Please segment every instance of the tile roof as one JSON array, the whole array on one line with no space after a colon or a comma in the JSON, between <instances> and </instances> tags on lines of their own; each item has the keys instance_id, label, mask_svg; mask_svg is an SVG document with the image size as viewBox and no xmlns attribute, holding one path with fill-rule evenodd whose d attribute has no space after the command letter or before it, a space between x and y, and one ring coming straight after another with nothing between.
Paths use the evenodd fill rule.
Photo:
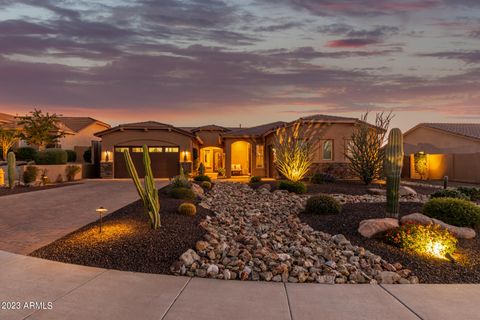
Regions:
<instances>
[{"instance_id":1,"label":"tile roof","mask_svg":"<svg viewBox=\"0 0 480 320\"><path fill-rule=\"evenodd\" d=\"M194 136L191 132L181 128L175 127L173 125L162 123L155 121L144 121L146 122L141 122L121 124L115 127L107 129L103 131L95 133L95 136L102 136L111 132L125 129L138 130L152 129L153 130L170 130L178 132L190 136Z\"/></svg>"},{"instance_id":2,"label":"tile roof","mask_svg":"<svg viewBox=\"0 0 480 320\"><path fill-rule=\"evenodd\" d=\"M221 135L224 137L229 137L250 136L260 136L273 129L283 125L286 123L282 121L278 121L272 123L246 128L239 128L231 132L226 133Z\"/></svg>"},{"instance_id":3,"label":"tile roof","mask_svg":"<svg viewBox=\"0 0 480 320\"><path fill-rule=\"evenodd\" d=\"M359 120L356 118L347 117L343 117L327 115L320 114L316 114L311 116L303 117L302 117L297 120L305 120L324 121L342 121L355 122Z\"/></svg>"},{"instance_id":4,"label":"tile roof","mask_svg":"<svg viewBox=\"0 0 480 320\"><path fill-rule=\"evenodd\" d=\"M59 117L59 119L62 123L73 131L78 132L90 125L96 123L102 124L105 128L109 128L111 126L110 125L90 117Z\"/></svg>"},{"instance_id":5,"label":"tile roof","mask_svg":"<svg viewBox=\"0 0 480 320\"><path fill-rule=\"evenodd\" d=\"M431 128L448 132L467 137L476 139L480 139L480 123L420 123L417 127L421 126Z\"/></svg>"}]
</instances>

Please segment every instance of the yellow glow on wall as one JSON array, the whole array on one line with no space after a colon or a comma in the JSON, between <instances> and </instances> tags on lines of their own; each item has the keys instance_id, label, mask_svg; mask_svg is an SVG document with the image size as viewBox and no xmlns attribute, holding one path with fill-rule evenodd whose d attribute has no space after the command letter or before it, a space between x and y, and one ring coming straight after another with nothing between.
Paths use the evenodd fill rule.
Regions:
<instances>
[{"instance_id":1,"label":"yellow glow on wall","mask_svg":"<svg viewBox=\"0 0 480 320\"><path fill-rule=\"evenodd\" d=\"M232 168L240 165L241 171L242 169L242 174L249 174L250 154L250 143L243 141L237 141L231 144L231 152L232 156L231 160Z\"/></svg>"}]
</instances>

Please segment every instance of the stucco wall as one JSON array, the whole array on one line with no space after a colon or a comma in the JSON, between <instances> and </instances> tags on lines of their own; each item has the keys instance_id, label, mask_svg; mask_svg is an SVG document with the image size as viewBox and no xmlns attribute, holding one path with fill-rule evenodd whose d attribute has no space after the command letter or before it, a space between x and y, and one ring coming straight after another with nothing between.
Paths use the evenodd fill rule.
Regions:
<instances>
[{"instance_id":1,"label":"stucco wall","mask_svg":"<svg viewBox=\"0 0 480 320\"><path fill-rule=\"evenodd\" d=\"M220 131L214 131L200 130L202 131L197 131L195 134L200 137L200 138L203 142L202 147L222 147L222 143L219 143Z\"/></svg>"},{"instance_id":2,"label":"stucco wall","mask_svg":"<svg viewBox=\"0 0 480 320\"><path fill-rule=\"evenodd\" d=\"M68 135L65 137L60 139L59 142L63 150L65 149L74 150L74 146L87 147L91 146L91 141L100 141L100 138L94 136L94 134L103 130L108 129L104 126L95 123L90 125L83 129L79 132L74 135Z\"/></svg>"},{"instance_id":3,"label":"stucco wall","mask_svg":"<svg viewBox=\"0 0 480 320\"><path fill-rule=\"evenodd\" d=\"M475 153L480 152L480 141L465 137L458 136L451 134L445 133L441 131L429 128L422 127L418 127L404 136L405 152L406 154L410 154L423 151L429 154L448 154L471 153Z\"/></svg>"}]
</instances>

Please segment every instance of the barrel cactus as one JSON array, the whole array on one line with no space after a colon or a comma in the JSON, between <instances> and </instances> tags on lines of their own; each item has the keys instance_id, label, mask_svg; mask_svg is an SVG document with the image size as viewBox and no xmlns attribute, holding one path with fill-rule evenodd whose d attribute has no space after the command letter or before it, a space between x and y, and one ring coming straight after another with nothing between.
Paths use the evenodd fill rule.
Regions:
<instances>
[{"instance_id":1,"label":"barrel cactus","mask_svg":"<svg viewBox=\"0 0 480 320\"><path fill-rule=\"evenodd\" d=\"M8 185L10 189L13 189L15 184L15 180L16 160L15 155L13 152L9 152L7 157L8 169Z\"/></svg>"},{"instance_id":2,"label":"barrel cactus","mask_svg":"<svg viewBox=\"0 0 480 320\"><path fill-rule=\"evenodd\" d=\"M391 129L388 139L388 143L385 148L384 165L384 169L386 177L387 191L387 216L389 217L398 218L399 214L399 192L402 168L403 166L404 153L403 146L403 136L401 130L397 128Z\"/></svg>"},{"instance_id":3,"label":"barrel cactus","mask_svg":"<svg viewBox=\"0 0 480 320\"><path fill-rule=\"evenodd\" d=\"M179 213L183 215L190 216L194 216L196 213L196 207L194 204L190 203L183 203L179 206L178 211Z\"/></svg>"},{"instance_id":4,"label":"barrel cactus","mask_svg":"<svg viewBox=\"0 0 480 320\"><path fill-rule=\"evenodd\" d=\"M155 183L151 166L151 162L147 146L143 145L143 161L145 169L145 177L143 187L140 181L137 171L128 150L123 151L128 171L136 187L138 193L143 202L145 210L149 217L151 228L156 230L160 225L160 204L158 192Z\"/></svg>"}]
</instances>

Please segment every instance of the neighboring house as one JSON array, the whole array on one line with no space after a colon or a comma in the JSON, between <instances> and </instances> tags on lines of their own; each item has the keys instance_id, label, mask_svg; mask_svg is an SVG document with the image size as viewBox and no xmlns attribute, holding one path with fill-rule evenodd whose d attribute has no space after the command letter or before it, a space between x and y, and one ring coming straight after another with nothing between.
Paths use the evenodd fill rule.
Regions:
<instances>
[{"instance_id":1,"label":"neighboring house","mask_svg":"<svg viewBox=\"0 0 480 320\"><path fill-rule=\"evenodd\" d=\"M274 150L273 143L277 128L290 126L295 122L276 122L248 128L230 128L214 125L210 125L193 128L178 127L153 121L123 124L94 134L102 139L101 176L107 178L125 178L129 177L125 164L123 152L128 149L141 176L144 172L142 161L142 145L148 145L152 162L152 167L155 177L162 178L169 178L179 174L180 164L191 171L195 155L199 158L195 162L201 162L205 165L207 173L216 173L220 168L225 169L227 177L256 175L264 177L277 177L278 175L274 167ZM348 163L345 154L354 127L360 123L359 119L322 115L316 115L298 119L305 126L315 129L309 131L318 133L309 137L315 141L317 146L314 161L313 171L329 169L345 173Z\"/></svg>"},{"instance_id":2,"label":"neighboring house","mask_svg":"<svg viewBox=\"0 0 480 320\"><path fill-rule=\"evenodd\" d=\"M424 152L430 154L451 154L476 153L480 153L480 123L421 123L404 133L405 154L407 155L419 152Z\"/></svg>"}]
</instances>

